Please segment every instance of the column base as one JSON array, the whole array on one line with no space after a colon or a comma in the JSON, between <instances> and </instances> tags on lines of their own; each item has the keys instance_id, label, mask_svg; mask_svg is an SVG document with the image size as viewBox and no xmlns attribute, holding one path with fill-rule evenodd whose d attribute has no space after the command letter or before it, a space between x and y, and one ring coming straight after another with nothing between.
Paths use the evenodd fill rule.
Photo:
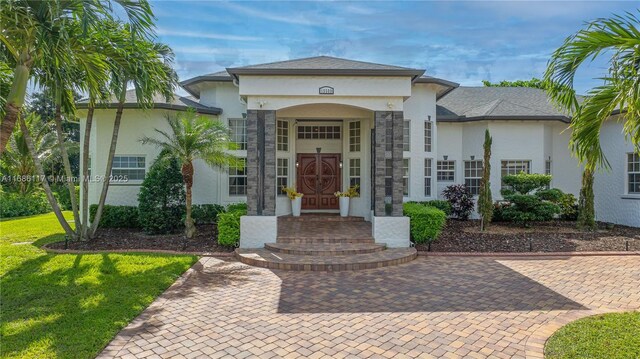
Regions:
<instances>
[{"instance_id":1,"label":"column base","mask_svg":"<svg viewBox=\"0 0 640 359\"><path fill-rule=\"evenodd\" d=\"M264 248L264 243L272 243L276 242L277 236L277 216L242 216L240 219L240 239L239 248Z\"/></svg>"},{"instance_id":2,"label":"column base","mask_svg":"<svg viewBox=\"0 0 640 359\"><path fill-rule=\"evenodd\" d=\"M372 219L372 226L373 236L376 243L386 243L388 248L405 248L410 247L410 221L409 217L374 217Z\"/></svg>"}]
</instances>

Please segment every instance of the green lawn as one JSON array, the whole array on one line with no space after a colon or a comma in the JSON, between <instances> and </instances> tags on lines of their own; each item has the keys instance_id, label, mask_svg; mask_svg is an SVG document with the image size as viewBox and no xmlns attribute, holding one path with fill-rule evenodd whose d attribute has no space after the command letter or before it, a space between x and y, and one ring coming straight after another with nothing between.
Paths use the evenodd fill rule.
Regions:
<instances>
[{"instance_id":1,"label":"green lawn","mask_svg":"<svg viewBox=\"0 0 640 359\"><path fill-rule=\"evenodd\" d=\"M63 232L54 215L50 214L0 221L0 291L1 297L0 358L94 358L114 335L145 308L198 259L193 256L178 256L147 254L123 254L61 255L49 254L38 248L43 244L64 239ZM65 213L68 219L72 213Z\"/></svg>"},{"instance_id":2,"label":"green lawn","mask_svg":"<svg viewBox=\"0 0 640 359\"><path fill-rule=\"evenodd\" d=\"M628 312L626 313L612 313L584 318L571 323L557 331L547 342L545 349L545 358L552 358L627 358L631 359L640 358L640 312Z\"/></svg>"}]
</instances>

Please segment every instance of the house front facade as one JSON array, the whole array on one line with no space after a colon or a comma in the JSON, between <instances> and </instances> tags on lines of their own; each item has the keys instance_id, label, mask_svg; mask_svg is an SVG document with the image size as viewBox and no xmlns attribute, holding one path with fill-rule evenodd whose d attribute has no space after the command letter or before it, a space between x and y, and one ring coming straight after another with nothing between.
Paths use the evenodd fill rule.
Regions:
<instances>
[{"instance_id":1,"label":"house front facade","mask_svg":"<svg viewBox=\"0 0 640 359\"><path fill-rule=\"evenodd\" d=\"M167 128L165 114L192 107L203 115L227 124L238 147L234 154L246 160L243 168L216 169L196 162L193 203L248 203L248 214L241 221L241 246L251 248L275 241L277 234L277 217L291 214L291 204L280 188L293 186L303 193L303 212L338 212L338 202L333 193L358 184L360 196L352 200L350 215L363 217L372 224L374 238L393 247L409 246L408 219L402 216L402 202L438 199L446 185L465 183L475 195L478 191L481 177L484 133L487 128L493 137L491 186L495 197L499 198L502 175L521 172L552 174L552 186L578 196L582 169L569 150L569 117L555 109L541 89L462 87L453 82L424 75L424 70L377 64L322 56L310 58L235 68L182 81L181 86L192 96L176 98L171 104L159 100L153 110L128 109L124 111L112 174L126 176L128 181L110 186L107 204L135 205L142 178L158 154L156 147L141 145L139 138L152 135L155 128ZM640 227L640 164L631 146L626 144L616 122L604 126L603 145L609 158L620 160L609 172L600 173L596 180L598 220ZM90 153L92 173L104 173L115 110L105 108L95 110ZM96 203L99 196L99 184L90 184L90 203ZM600 197L598 185L606 187L606 198Z\"/></svg>"}]
</instances>

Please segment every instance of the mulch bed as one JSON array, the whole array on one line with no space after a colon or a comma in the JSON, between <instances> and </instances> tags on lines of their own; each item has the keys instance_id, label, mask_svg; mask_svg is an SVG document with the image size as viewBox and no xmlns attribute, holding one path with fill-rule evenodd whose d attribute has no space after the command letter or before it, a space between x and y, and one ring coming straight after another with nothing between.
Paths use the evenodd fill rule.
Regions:
<instances>
[{"instance_id":1,"label":"mulch bed","mask_svg":"<svg viewBox=\"0 0 640 359\"><path fill-rule=\"evenodd\" d=\"M598 230L592 232L575 229L575 222L559 221L535 223L529 229L512 223L493 223L487 232L483 233L479 230L480 223L476 220L463 221L449 220L438 239L430 245L416 245L417 251L448 252L511 252L515 253L536 252L587 252L610 251L640 251L640 228L628 227L616 225L611 227L600 223Z\"/></svg>"},{"instance_id":2,"label":"mulch bed","mask_svg":"<svg viewBox=\"0 0 640 359\"><path fill-rule=\"evenodd\" d=\"M187 247L183 247L184 243L184 236L182 232L165 235L147 235L139 229L119 228L112 228L98 229L97 236L93 241L73 242L68 242L68 249L75 250L165 250L183 252L232 252L234 248L221 246L217 244L217 225L198 225L195 237L185 242ZM58 242L47 245L50 249L64 249L64 242Z\"/></svg>"}]
</instances>

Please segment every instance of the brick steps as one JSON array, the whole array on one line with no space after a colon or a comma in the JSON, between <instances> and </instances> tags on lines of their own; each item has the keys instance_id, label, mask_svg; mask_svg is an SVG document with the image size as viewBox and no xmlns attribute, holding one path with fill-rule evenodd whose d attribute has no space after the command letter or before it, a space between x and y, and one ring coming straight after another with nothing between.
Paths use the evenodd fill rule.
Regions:
<instances>
[{"instance_id":1,"label":"brick steps","mask_svg":"<svg viewBox=\"0 0 640 359\"><path fill-rule=\"evenodd\" d=\"M297 217L291 216L283 216L278 218L279 221L284 222L364 222L364 217L357 217L353 216L343 217L333 214L315 214L311 213L309 214L303 214Z\"/></svg>"},{"instance_id":2,"label":"brick steps","mask_svg":"<svg viewBox=\"0 0 640 359\"><path fill-rule=\"evenodd\" d=\"M286 243L269 243L265 244L265 249L269 250L276 253L299 255L326 256L349 255L364 254L378 252L382 251L386 249L386 245L382 244L358 243L342 243L328 244L309 244L305 245Z\"/></svg>"},{"instance_id":3,"label":"brick steps","mask_svg":"<svg viewBox=\"0 0 640 359\"><path fill-rule=\"evenodd\" d=\"M280 253L275 253L266 249L242 249L238 248L235 253L238 259L243 263L254 266L272 269L306 271L346 271L378 268L397 265L409 262L416 258L418 252L413 248L395 248L377 252L364 254L329 256L297 255Z\"/></svg>"},{"instance_id":4,"label":"brick steps","mask_svg":"<svg viewBox=\"0 0 640 359\"><path fill-rule=\"evenodd\" d=\"M293 236L278 236L277 241L278 243L293 244L307 244L311 245L318 244L340 244L344 243L359 244L373 244L375 241L373 237L351 237L347 235L338 237L334 236L329 237L327 236L320 237L308 236L303 237Z\"/></svg>"}]
</instances>

